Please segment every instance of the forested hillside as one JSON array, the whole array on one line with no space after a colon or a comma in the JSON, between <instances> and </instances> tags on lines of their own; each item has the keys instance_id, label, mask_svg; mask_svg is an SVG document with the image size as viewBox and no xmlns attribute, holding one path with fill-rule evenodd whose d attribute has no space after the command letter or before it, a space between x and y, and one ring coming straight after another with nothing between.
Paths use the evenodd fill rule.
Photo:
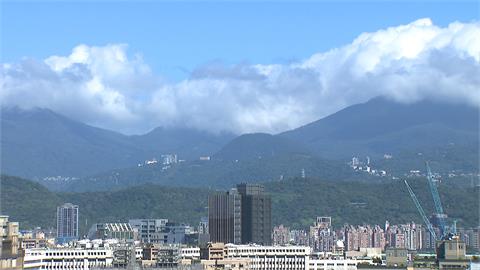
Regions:
<instances>
[{"instance_id":1,"label":"forested hillside","mask_svg":"<svg viewBox=\"0 0 480 270\"><path fill-rule=\"evenodd\" d=\"M35 226L54 227L56 206L68 201L79 205L81 226L83 230L96 222L128 221L129 218L164 218L196 225L202 216L207 216L207 198L214 190L195 188L166 187L155 185L145 185L112 192L60 193L50 192L39 184L23 179L3 175L1 179L2 194L1 199L1 214L10 215L12 219L20 222L23 229ZM272 196L272 216L274 224L283 224L298 228L310 225L316 216L332 216L336 227L345 223L357 224L368 223L382 224L387 220L394 223L414 221L420 223L422 222L408 194L403 182L399 181L386 184L371 184L356 182L333 182L310 178L294 178L287 180L266 183L266 189ZM446 213L451 217L459 220L458 226L478 226L479 214L478 198L480 194L478 188L456 188L442 184L439 189ZM433 209L432 199L425 179L411 180L410 182L427 213L431 213Z\"/></svg>"}]
</instances>

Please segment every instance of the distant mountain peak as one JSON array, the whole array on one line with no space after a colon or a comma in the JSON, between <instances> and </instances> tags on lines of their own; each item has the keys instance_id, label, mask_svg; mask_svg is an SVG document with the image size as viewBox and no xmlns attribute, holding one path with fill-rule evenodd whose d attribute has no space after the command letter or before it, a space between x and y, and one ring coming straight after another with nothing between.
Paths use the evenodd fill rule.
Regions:
<instances>
[{"instance_id":1,"label":"distant mountain peak","mask_svg":"<svg viewBox=\"0 0 480 270\"><path fill-rule=\"evenodd\" d=\"M326 117L293 130L282 133L279 135L298 142L306 143L315 152L323 156L338 157L345 157L352 153L370 153L378 151L390 151L412 147L433 146L437 144L447 144L449 140L456 142L478 140L479 118L479 109L472 106L447 102L424 100L413 103L402 103L383 97L376 97L364 103L352 105Z\"/></svg>"}]
</instances>

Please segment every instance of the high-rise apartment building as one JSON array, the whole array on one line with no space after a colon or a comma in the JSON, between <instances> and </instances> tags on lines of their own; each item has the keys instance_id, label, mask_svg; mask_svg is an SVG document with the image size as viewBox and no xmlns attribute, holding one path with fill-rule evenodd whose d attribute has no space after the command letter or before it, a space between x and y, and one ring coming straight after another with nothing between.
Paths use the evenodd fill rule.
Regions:
<instances>
[{"instance_id":1,"label":"high-rise apartment building","mask_svg":"<svg viewBox=\"0 0 480 270\"><path fill-rule=\"evenodd\" d=\"M211 242L217 242L238 244L242 243L242 207L241 196L236 189L232 189L225 193L216 193L209 196L208 205L208 226Z\"/></svg>"},{"instance_id":2,"label":"high-rise apartment building","mask_svg":"<svg viewBox=\"0 0 480 270\"><path fill-rule=\"evenodd\" d=\"M245 244L252 243L264 245L271 245L271 234L272 230L271 217L271 198L264 190L264 186L257 184L249 184L244 183L237 185L237 189L241 196L241 201L242 243Z\"/></svg>"},{"instance_id":3,"label":"high-rise apartment building","mask_svg":"<svg viewBox=\"0 0 480 270\"><path fill-rule=\"evenodd\" d=\"M272 228L271 223L271 197L264 192L264 187L257 184L239 184L236 189L232 189L226 193L217 193L209 196L209 225L210 241L217 242L240 244L254 243L264 245L270 245Z\"/></svg>"},{"instance_id":4,"label":"high-rise apartment building","mask_svg":"<svg viewBox=\"0 0 480 270\"><path fill-rule=\"evenodd\" d=\"M273 240L273 245L276 246L280 246L278 245L284 246L290 243L290 231L288 227L284 227L283 225L280 225L273 228L272 238Z\"/></svg>"},{"instance_id":5,"label":"high-rise apartment building","mask_svg":"<svg viewBox=\"0 0 480 270\"><path fill-rule=\"evenodd\" d=\"M309 236L309 246L313 248L313 250L322 252L327 251L332 251L334 248L336 240L336 236L331 224L331 217L317 217L315 223L310 227Z\"/></svg>"},{"instance_id":6,"label":"high-rise apartment building","mask_svg":"<svg viewBox=\"0 0 480 270\"><path fill-rule=\"evenodd\" d=\"M70 203L65 203L57 208L57 242L63 243L78 239L79 234L78 231L78 216L79 210L78 206Z\"/></svg>"}]
</instances>

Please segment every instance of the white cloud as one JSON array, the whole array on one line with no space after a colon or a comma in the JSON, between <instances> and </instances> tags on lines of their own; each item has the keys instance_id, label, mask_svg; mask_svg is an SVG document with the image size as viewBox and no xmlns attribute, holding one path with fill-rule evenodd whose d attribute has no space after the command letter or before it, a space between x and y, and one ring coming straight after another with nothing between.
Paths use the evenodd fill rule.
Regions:
<instances>
[{"instance_id":1,"label":"white cloud","mask_svg":"<svg viewBox=\"0 0 480 270\"><path fill-rule=\"evenodd\" d=\"M430 19L421 19L411 23L359 35L353 42L342 47L313 55L308 59L287 65L242 65L226 66L217 63L200 67L191 73L190 78L177 83L164 83L161 77L152 73L139 55L127 56L127 45L109 45L102 47L76 46L69 56L53 56L41 61L26 59L18 63L2 64L0 98L2 105L15 105L23 107L46 107L88 123L127 132L142 132L157 126L184 126L213 131L230 131L238 133L259 131L278 132L296 127L318 119L345 107L381 95L403 102L412 102L423 99L453 100L480 107L480 26L479 22L465 23L455 22L444 28L435 26Z\"/></svg>"}]
</instances>

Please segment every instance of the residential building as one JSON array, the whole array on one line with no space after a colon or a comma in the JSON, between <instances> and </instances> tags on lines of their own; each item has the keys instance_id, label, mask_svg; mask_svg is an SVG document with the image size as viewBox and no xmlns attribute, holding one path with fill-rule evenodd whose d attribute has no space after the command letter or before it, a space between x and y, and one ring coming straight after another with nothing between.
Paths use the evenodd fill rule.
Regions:
<instances>
[{"instance_id":1,"label":"residential building","mask_svg":"<svg viewBox=\"0 0 480 270\"><path fill-rule=\"evenodd\" d=\"M315 226L321 229L325 229L333 227L332 226L332 218L330 217L317 217L316 219Z\"/></svg>"},{"instance_id":2,"label":"residential building","mask_svg":"<svg viewBox=\"0 0 480 270\"><path fill-rule=\"evenodd\" d=\"M200 248L198 247L181 247L180 250L180 255L183 260L187 259L194 260L199 260L200 258Z\"/></svg>"},{"instance_id":3,"label":"residential building","mask_svg":"<svg viewBox=\"0 0 480 270\"><path fill-rule=\"evenodd\" d=\"M331 224L331 217L317 217L315 222L313 226L310 226L309 239L309 245L314 251L325 252L330 252L334 250L335 245L337 237L335 232Z\"/></svg>"},{"instance_id":4,"label":"residential building","mask_svg":"<svg viewBox=\"0 0 480 270\"><path fill-rule=\"evenodd\" d=\"M46 245L53 245L55 239L53 238L48 238L46 233L42 230L40 228L36 228L36 229L29 231L24 231L20 232L20 239L21 247L22 249L43 248L48 246Z\"/></svg>"},{"instance_id":5,"label":"residential building","mask_svg":"<svg viewBox=\"0 0 480 270\"><path fill-rule=\"evenodd\" d=\"M467 247L479 253L480 249L480 227L476 227L478 228L474 228L468 229L460 228L459 227L458 232L461 237L461 238L465 243Z\"/></svg>"},{"instance_id":6,"label":"residential building","mask_svg":"<svg viewBox=\"0 0 480 270\"><path fill-rule=\"evenodd\" d=\"M208 222L208 217L202 217L201 221L200 221L197 229L198 235L198 241L197 241L199 246L202 246L210 242L210 238Z\"/></svg>"},{"instance_id":7,"label":"residential building","mask_svg":"<svg viewBox=\"0 0 480 270\"><path fill-rule=\"evenodd\" d=\"M22 255L20 247L19 238L19 223L10 221L8 216L0 216L0 269L21 269L22 265Z\"/></svg>"},{"instance_id":8,"label":"residential building","mask_svg":"<svg viewBox=\"0 0 480 270\"><path fill-rule=\"evenodd\" d=\"M290 243L290 232L288 228L283 226L284 225L281 225L274 227L272 235L273 243L274 246L281 246L286 245Z\"/></svg>"},{"instance_id":9,"label":"residential building","mask_svg":"<svg viewBox=\"0 0 480 270\"><path fill-rule=\"evenodd\" d=\"M57 214L56 216L57 220L56 225L57 223L57 242L62 244L73 240L77 240L79 235L78 232L78 226L79 210L78 206L70 203L65 203L57 208Z\"/></svg>"}]
</instances>

